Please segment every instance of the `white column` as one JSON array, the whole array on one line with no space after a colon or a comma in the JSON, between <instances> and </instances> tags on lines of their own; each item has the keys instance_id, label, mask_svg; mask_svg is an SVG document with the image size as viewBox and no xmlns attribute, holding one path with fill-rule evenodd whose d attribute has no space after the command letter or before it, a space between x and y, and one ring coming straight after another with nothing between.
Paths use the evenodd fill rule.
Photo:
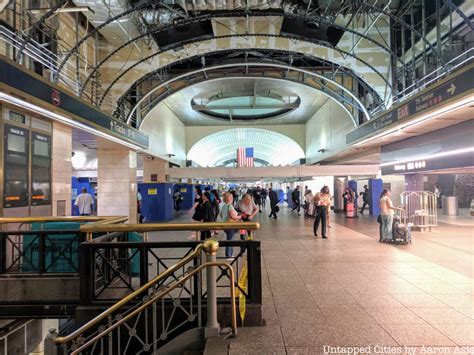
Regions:
<instances>
[{"instance_id":1,"label":"white column","mask_svg":"<svg viewBox=\"0 0 474 355\"><path fill-rule=\"evenodd\" d=\"M52 215L58 217L58 201L60 205L65 204L64 213L66 216L71 215L71 188L72 166L71 158L72 156L72 128L53 122L52 147L52 173L51 177L52 189Z\"/></svg>"}]
</instances>

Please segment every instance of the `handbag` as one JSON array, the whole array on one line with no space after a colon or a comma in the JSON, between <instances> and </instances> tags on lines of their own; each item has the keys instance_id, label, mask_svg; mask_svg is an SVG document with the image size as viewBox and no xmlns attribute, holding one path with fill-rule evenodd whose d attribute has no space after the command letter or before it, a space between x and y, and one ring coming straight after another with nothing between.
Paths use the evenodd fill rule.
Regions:
<instances>
[{"instance_id":1,"label":"handbag","mask_svg":"<svg viewBox=\"0 0 474 355\"><path fill-rule=\"evenodd\" d=\"M279 206L277 204L274 208L275 212L277 212L277 214L280 210Z\"/></svg>"}]
</instances>

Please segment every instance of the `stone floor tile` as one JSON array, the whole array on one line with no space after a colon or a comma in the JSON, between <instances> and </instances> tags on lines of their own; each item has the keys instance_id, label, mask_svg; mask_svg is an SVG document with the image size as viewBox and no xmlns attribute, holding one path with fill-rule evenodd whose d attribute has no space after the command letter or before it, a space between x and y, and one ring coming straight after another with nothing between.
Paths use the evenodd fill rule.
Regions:
<instances>
[{"instance_id":1,"label":"stone floor tile","mask_svg":"<svg viewBox=\"0 0 474 355\"><path fill-rule=\"evenodd\" d=\"M380 324L398 324L402 325L413 324L425 324L426 322L412 311L407 308L397 308L375 307L369 307L365 310Z\"/></svg>"},{"instance_id":2,"label":"stone floor tile","mask_svg":"<svg viewBox=\"0 0 474 355\"><path fill-rule=\"evenodd\" d=\"M260 348L252 347L254 348L249 348L229 349L228 355L286 355L287 353L285 348L284 347L278 348L274 347Z\"/></svg>"},{"instance_id":3,"label":"stone floor tile","mask_svg":"<svg viewBox=\"0 0 474 355\"><path fill-rule=\"evenodd\" d=\"M399 302L407 307L444 307L445 305L444 303L434 297L430 295L424 294L426 295L393 295Z\"/></svg>"},{"instance_id":4,"label":"stone floor tile","mask_svg":"<svg viewBox=\"0 0 474 355\"><path fill-rule=\"evenodd\" d=\"M456 344L446 336L433 327L427 324L418 324L404 325L402 326L398 324L386 324L382 326L390 335L393 338L401 345L408 346L455 346Z\"/></svg>"},{"instance_id":5,"label":"stone floor tile","mask_svg":"<svg viewBox=\"0 0 474 355\"><path fill-rule=\"evenodd\" d=\"M324 347L320 346L322 347L287 347L286 349L287 355L327 355L327 352L324 351Z\"/></svg>"},{"instance_id":6,"label":"stone floor tile","mask_svg":"<svg viewBox=\"0 0 474 355\"><path fill-rule=\"evenodd\" d=\"M377 295L364 297L357 297L357 301L361 306L365 308L370 307L404 307L404 305L398 300L394 296L386 294L387 295L381 294Z\"/></svg>"},{"instance_id":7,"label":"stone floor tile","mask_svg":"<svg viewBox=\"0 0 474 355\"><path fill-rule=\"evenodd\" d=\"M474 347L474 330L474 324L437 324L433 326L453 341L459 346L469 346ZM473 347L472 351L474 354L474 349Z\"/></svg>"},{"instance_id":8,"label":"stone floor tile","mask_svg":"<svg viewBox=\"0 0 474 355\"><path fill-rule=\"evenodd\" d=\"M230 345L230 349L241 348L283 348L284 346L282 334L281 330L279 326L268 326L264 327L247 327L239 328L238 334L237 338L231 340Z\"/></svg>"},{"instance_id":9,"label":"stone floor tile","mask_svg":"<svg viewBox=\"0 0 474 355\"><path fill-rule=\"evenodd\" d=\"M287 324L282 324L281 329L286 346L291 347L296 347L300 346L307 347L321 346L328 345L336 335L332 326L320 324L315 324L308 326L299 326L289 323Z\"/></svg>"},{"instance_id":10,"label":"stone floor tile","mask_svg":"<svg viewBox=\"0 0 474 355\"><path fill-rule=\"evenodd\" d=\"M413 312L430 324L474 324L474 320L473 320L467 316L451 307L443 307L429 308L425 307L423 308L410 308Z\"/></svg>"}]
</instances>

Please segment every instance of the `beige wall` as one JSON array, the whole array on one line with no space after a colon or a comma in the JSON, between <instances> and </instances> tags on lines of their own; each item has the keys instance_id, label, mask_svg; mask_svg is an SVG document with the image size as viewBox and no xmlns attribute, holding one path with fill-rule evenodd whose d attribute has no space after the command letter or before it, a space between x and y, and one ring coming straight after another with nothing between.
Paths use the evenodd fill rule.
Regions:
<instances>
[{"instance_id":1,"label":"beige wall","mask_svg":"<svg viewBox=\"0 0 474 355\"><path fill-rule=\"evenodd\" d=\"M65 215L71 215L71 187L72 165L71 161L72 151L72 128L57 123L53 123L52 148L52 215L57 217L58 213L57 208L58 201L65 201Z\"/></svg>"},{"instance_id":2,"label":"beige wall","mask_svg":"<svg viewBox=\"0 0 474 355\"><path fill-rule=\"evenodd\" d=\"M98 139L98 148L97 155L98 159L97 180L97 197L98 215L103 216L128 216L130 223L137 223L137 153L133 151L102 139Z\"/></svg>"},{"instance_id":3,"label":"beige wall","mask_svg":"<svg viewBox=\"0 0 474 355\"><path fill-rule=\"evenodd\" d=\"M140 128L140 130L150 137L149 149L145 152L160 158L167 158L167 154L172 154L176 155L170 160L185 167L186 153L186 130L184 125L166 105L161 104L152 109Z\"/></svg>"},{"instance_id":4,"label":"beige wall","mask_svg":"<svg viewBox=\"0 0 474 355\"><path fill-rule=\"evenodd\" d=\"M306 160L308 164L315 163L323 159L336 154L346 148L345 135L350 131L355 128L352 119L346 111L338 104L332 100L328 100L306 124ZM326 149L325 153L317 152L321 149Z\"/></svg>"}]
</instances>

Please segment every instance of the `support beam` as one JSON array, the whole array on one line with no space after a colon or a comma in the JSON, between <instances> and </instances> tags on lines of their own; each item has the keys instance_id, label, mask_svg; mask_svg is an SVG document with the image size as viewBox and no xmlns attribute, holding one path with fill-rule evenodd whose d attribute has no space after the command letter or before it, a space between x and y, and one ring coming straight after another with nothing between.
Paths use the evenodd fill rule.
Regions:
<instances>
[{"instance_id":1,"label":"support beam","mask_svg":"<svg viewBox=\"0 0 474 355\"><path fill-rule=\"evenodd\" d=\"M206 168L194 168L190 167L184 168L173 168L169 169L169 174L171 178L216 179L241 179L276 178L300 178L318 176L347 176L349 171L351 176L355 176L380 175L380 165L321 165L310 166L302 165L300 166L264 167L246 167L236 168L228 167Z\"/></svg>"}]
</instances>

